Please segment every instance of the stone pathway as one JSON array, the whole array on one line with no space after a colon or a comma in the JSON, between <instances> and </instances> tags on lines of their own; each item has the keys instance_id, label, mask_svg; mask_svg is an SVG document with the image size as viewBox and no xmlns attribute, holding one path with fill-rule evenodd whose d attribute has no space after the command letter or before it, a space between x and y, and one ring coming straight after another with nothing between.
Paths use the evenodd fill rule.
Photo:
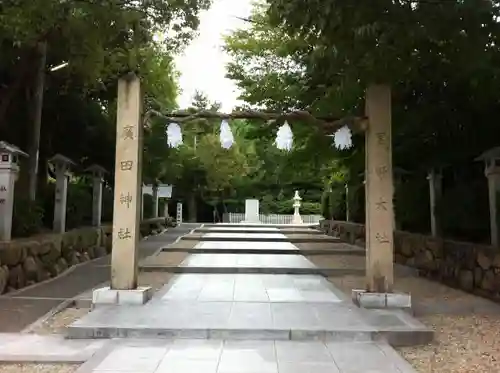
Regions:
<instances>
[{"instance_id":1,"label":"stone pathway","mask_svg":"<svg viewBox=\"0 0 500 373\"><path fill-rule=\"evenodd\" d=\"M111 338L109 344L80 368L77 373L120 373L124 372L147 373L180 373L196 371L219 373L279 373L414 373L412 367L387 344L386 339L395 344L406 344L420 338L424 341L431 336L425 327L404 312L385 310L371 311L359 309L327 280L318 274L238 274L238 268L249 266L317 269L313 263L300 255L286 253L294 246L287 242L258 242L264 250L275 245L285 249L281 254L250 254L245 250L264 235L285 236L281 233L222 233L213 231L204 234L213 240L199 242L198 247L219 249L223 246L239 254L210 253L190 255L180 266L196 266L205 272L196 274L180 273L161 289L149 303L143 306L101 306L68 327L68 335L72 338ZM220 274L211 271L219 266L232 269L232 273ZM217 242L214 237L224 237Z\"/></svg>"},{"instance_id":2,"label":"stone pathway","mask_svg":"<svg viewBox=\"0 0 500 373\"><path fill-rule=\"evenodd\" d=\"M303 342L292 341L232 340L201 340L180 339L172 341L158 340L128 340L116 342L108 353L90 360L79 369L77 373L123 373L127 372L142 373L192 373L196 372L211 373L414 373L412 367L386 344L381 342L351 343L313 341Z\"/></svg>"},{"instance_id":3,"label":"stone pathway","mask_svg":"<svg viewBox=\"0 0 500 373\"><path fill-rule=\"evenodd\" d=\"M109 267L110 257L103 258L82 264L59 277L50 280L18 291L0 296L0 333L8 333L19 332L42 317L54 308L86 291L95 287L109 280ZM145 257L154 253L159 249L169 243L173 242L180 236L187 233L199 225L182 224L182 226L169 230L162 235L152 236L145 240L141 241L139 252L140 257Z\"/></svg>"}]
</instances>

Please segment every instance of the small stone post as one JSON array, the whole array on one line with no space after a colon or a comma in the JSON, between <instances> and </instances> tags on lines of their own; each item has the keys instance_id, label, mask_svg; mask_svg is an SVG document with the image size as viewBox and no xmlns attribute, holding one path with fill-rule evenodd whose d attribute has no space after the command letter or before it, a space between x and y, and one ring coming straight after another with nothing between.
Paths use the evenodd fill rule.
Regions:
<instances>
[{"instance_id":1,"label":"small stone post","mask_svg":"<svg viewBox=\"0 0 500 373\"><path fill-rule=\"evenodd\" d=\"M391 131L391 90L389 85L372 85L367 88L366 95L366 115L368 119L368 127L366 131L366 239L367 253L366 257L367 287L368 292L387 293L392 292L394 275L393 274L393 242L394 222L393 199L393 185Z\"/></svg>"},{"instance_id":2,"label":"small stone post","mask_svg":"<svg viewBox=\"0 0 500 373\"><path fill-rule=\"evenodd\" d=\"M101 227L102 215L102 195L103 181L104 175L107 171L102 167L96 164L94 164L87 168L86 171L91 173L93 178L92 201L92 222L93 226L97 227Z\"/></svg>"},{"instance_id":3,"label":"small stone post","mask_svg":"<svg viewBox=\"0 0 500 373\"><path fill-rule=\"evenodd\" d=\"M181 202L178 202L177 204L176 219L177 225L178 225L182 224L183 220L183 207Z\"/></svg>"},{"instance_id":4,"label":"small stone post","mask_svg":"<svg viewBox=\"0 0 500 373\"><path fill-rule=\"evenodd\" d=\"M489 206L490 216L490 225L491 245L497 247L499 244L499 234L497 216L497 194L500 187L500 147L496 147L485 152L475 159L478 161L483 161L485 164L485 175L488 181Z\"/></svg>"},{"instance_id":5,"label":"small stone post","mask_svg":"<svg viewBox=\"0 0 500 373\"><path fill-rule=\"evenodd\" d=\"M0 241L11 241L12 224L14 200L14 195L15 183L17 179L19 170L18 159L19 156L29 156L25 152L21 151L18 147L3 141L0 141Z\"/></svg>"},{"instance_id":6,"label":"small stone post","mask_svg":"<svg viewBox=\"0 0 500 373\"><path fill-rule=\"evenodd\" d=\"M159 201L159 187L157 183L153 183L152 188L153 208L153 218L157 218L158 217Z\"/></svg>"},{"instance_id":7,"label":"small stone post","mask_svg":"<svg viewBox=\"0 0 500 373\"><path fill-rule=\"evenodd\" d=\"M298 191L295 191L295 194L293 199L294 203L293 202L294 212L292 224L301 224L304 222L303 221L300 215L299 211L301 204L300 202L302 199L299 195Z\"/></svg>"},{"instance_id":8,"label":"small stone post","mask_svg":"<svg viewBox=\"0 0 500 373\"><path fill-rule=\"evenodd\" d=\"M76 164L72 160L60 154L55 154L49 161L54 167L56 176L55 195L53 226L53 231L56 233L64 233L65 231L66 218L67 200L68 178L70 177L70 167Z\"/></svg>"},{"instance_id":9,"label":"small stone post","mask_svg":"<svg viewBox=\"0 0 500 373\"><path fill-rule=\"evenodd\" d=\"M440 172L436 172L433 168L429 173L427 177L429 184L430 209L431 227L431 232L432 236L437 237L440 235L440 225L438 219L436 215L436 203L440 200L442 193L442 175Z\"/></svg>"}]
</instances>

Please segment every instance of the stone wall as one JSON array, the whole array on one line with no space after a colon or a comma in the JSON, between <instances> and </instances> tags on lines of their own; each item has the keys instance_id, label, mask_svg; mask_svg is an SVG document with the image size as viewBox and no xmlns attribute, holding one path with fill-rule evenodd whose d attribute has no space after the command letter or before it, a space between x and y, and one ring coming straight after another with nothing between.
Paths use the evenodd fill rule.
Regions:
<instances>
[{"instance_id":1,"label":"stone wall","mask_svg":"<svg viewBox=\"0 0 500 373\"><path fill-rule=\"evenodd\" d=\"M394 244L395 248L394 261L398 263L418 269L420 275L446 284L451 286L495 300L500 302L500 249L478 244L454 241L400 231L395 231L394 236ZM339 237L343 241L363 246L365 241L365 232L364 225L360 224L337 221L324 221L320 222L320 227L328 234Z\"/></svg>"},{"instance_id":2,"label":"stone wall","mask_svg":"<svg viewBox=\"0 0 500 373\"><path fill-rule=\"evenodd\" d=\"M0 242L0 294L22 288L57 276L72 266L107 255L111 252L112 242L112 226L104 226L100 228L91 227L72 230L61 234L47 234L5 242ZM141 237L159 233L168 225L167 218L156 218L143 221L141 225Z\"/></svg>"}]
</instances>

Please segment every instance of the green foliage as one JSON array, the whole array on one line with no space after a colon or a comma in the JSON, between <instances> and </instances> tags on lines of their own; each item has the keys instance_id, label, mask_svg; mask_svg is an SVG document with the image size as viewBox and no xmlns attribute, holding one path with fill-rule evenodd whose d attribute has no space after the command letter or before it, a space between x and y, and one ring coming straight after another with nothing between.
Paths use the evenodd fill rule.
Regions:
<instances>
[{"instance_id":1,"label":"green foliage","mask_svg":"<svg viewBox=\"0 0 500 373\"><path fill-rule=\"evenodd\" d=\"M14 204L12 226L12 237L27 237L41 232L43 227L43 222L44 210L38 203L24 198L15 198Z\"/></svg>"},{"instance_id":2,"label":"green foliage","mask_svg":"<svg viewBox=\"0 0 500 373\"><path fill-rule=\"evenodd\" d=\"M470 161L487 149L499 145L500 128L490 119L499 116L498 96L500 49L499 9L497 2L469 1L374 1L355 4L350 0L322 0L311 2L296 0L267 0L264 5L256 6L248 29L235 32L227 38L226 48L233 58L228 76L236 82L249 106L275 110L307 110L314 114L335 116L364 115L364 90L368 84L379 83L392 84L393 166L399 179L398 169L406 170L404 180L396 186L394 198L397 222L403 229L424 232L430 230L428 186L425 177L430 169L444 167L448 170L440 211L445 235L459 238L484 241L488 237L486 180ZM364 149L362 136L354 135L354 150L338 152L332 149L325 132L293 122L291 127L299 140L289 157L291 166L270 152L269 160L259 153L264 161L261 174L268 175L259 180L265 185L292 183L292 172L304 180L318 180L314 184L332 186L332 193L324 192L321 199L323 215L335 218L345 218L345 199L343 185L349 183L349 203L351 219L364 222ZM267 145L269 132L255 130L259 142Z\"/></svg>"},{"instance_id":3,"label":"green foliage","mask_svg":"<svg viewBox=\"0 0 500 373\"><path fill-rule=\"evenodd\" d=\"M90 226L92 222L92 191L89 185L79 183L77 184L72 183L68 185L66 220L66 225L67 229L71 229L83 226Z\"/></svg>"}]
</instances>

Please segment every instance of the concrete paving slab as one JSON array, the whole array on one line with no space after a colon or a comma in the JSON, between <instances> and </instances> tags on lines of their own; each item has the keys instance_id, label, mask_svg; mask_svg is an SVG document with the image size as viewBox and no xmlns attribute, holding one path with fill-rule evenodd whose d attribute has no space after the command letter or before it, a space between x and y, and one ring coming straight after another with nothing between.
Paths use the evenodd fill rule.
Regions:
<instances>
[{"instance_id":1,"label":"concrete paving slab","mask_svg":"<svg viewBox=\"0 0 500 373\"><path fill-rule=\"evenodd\" d=\"M240 240L249 240L251 241L258 238L263 240L276 239L284 239L287 237L281 233L258 233L260 234L252 233L233 233L215 232L213 233L208 233L204 234L202 238L203 240L207 239L222 238L227 239L231 239L235 241Z\"/></svg>"},{"instance_id":2,"label":"concrete paving slab","mask_svg":"<svg viewBox=\"0 0 500 373\"><path fill-rule=\"evenodd\" d=\"M68 340L59 335L14 334L2 333L0 336L0 362L22 362L45 363L56 362L77 363L81 363L86 361L93 356L96 352L104 347L107 341L99 340Z\"/></svg>"},{"instance_id":3,"label":"concrete paving slab","mask_svg":"<svg viewBox=\"0 0 500 373\"><path fill-rule=\"evenodd\" d=\"M333 287L327 280L319 276L269 275L249 275L233 274L225 275L197 274L184 274L176 277L164 290L159 292L156 301L181 301L185 300L198 301L253 302L339 302L342 300L337 296Z\"/></svg>"},{"instance_id":4,"label":"concrete paving slab","mask_svg":"<svg viewBox=\"0 0 500 373\"><path fill-rule=\"evenodd\" d=\"M182 267L203 267L207 268L220 267L233 267L237 268L246 267L257 267L264 268L268 267L279 268L315 268L314 264L301 255L286 254L282 255L268 254L192 254L185 259L180 265Z\"/></svg>"},{"instance_id":5,"label":"concrete paving slab","mask_svg":"<svg viewBox=\"0 0 500 373\"><path fill-rule=\"evenodd\" d=\"M341 343L314 341L307 341L213 340L174 339L161 341L155 340L128 340L114 341L113 347L105 354L97 355L78 369L76 373L114 373L129 372L152 373L189 373L193 372L216 373L374 373L416 373L407 362L386 344L373 342Z\"/></svg>"},{"instance_id":6,"label":"concrete paving slab","mask_svg":"<svg viewBox=\"0 0 500 373\"><path fill-rule=\"evenodd\" d=\"M211 338L242 339L295 339L307 340L314 339L337 340L370 340L374 338L391 338L394 332L399 336L390 340L396 343L400 341L408 343L407 334L419 333L419 340L432 335L422 324L410 324L397 313L369 313L356 307L348 300L341 300L341 293L319 276L245 275L222 276L218 275L180 275L150 302L144 306L103 306L86 315L68 328L68 337L76 338L156 337Z\"/></svg>"}]
</instances>

